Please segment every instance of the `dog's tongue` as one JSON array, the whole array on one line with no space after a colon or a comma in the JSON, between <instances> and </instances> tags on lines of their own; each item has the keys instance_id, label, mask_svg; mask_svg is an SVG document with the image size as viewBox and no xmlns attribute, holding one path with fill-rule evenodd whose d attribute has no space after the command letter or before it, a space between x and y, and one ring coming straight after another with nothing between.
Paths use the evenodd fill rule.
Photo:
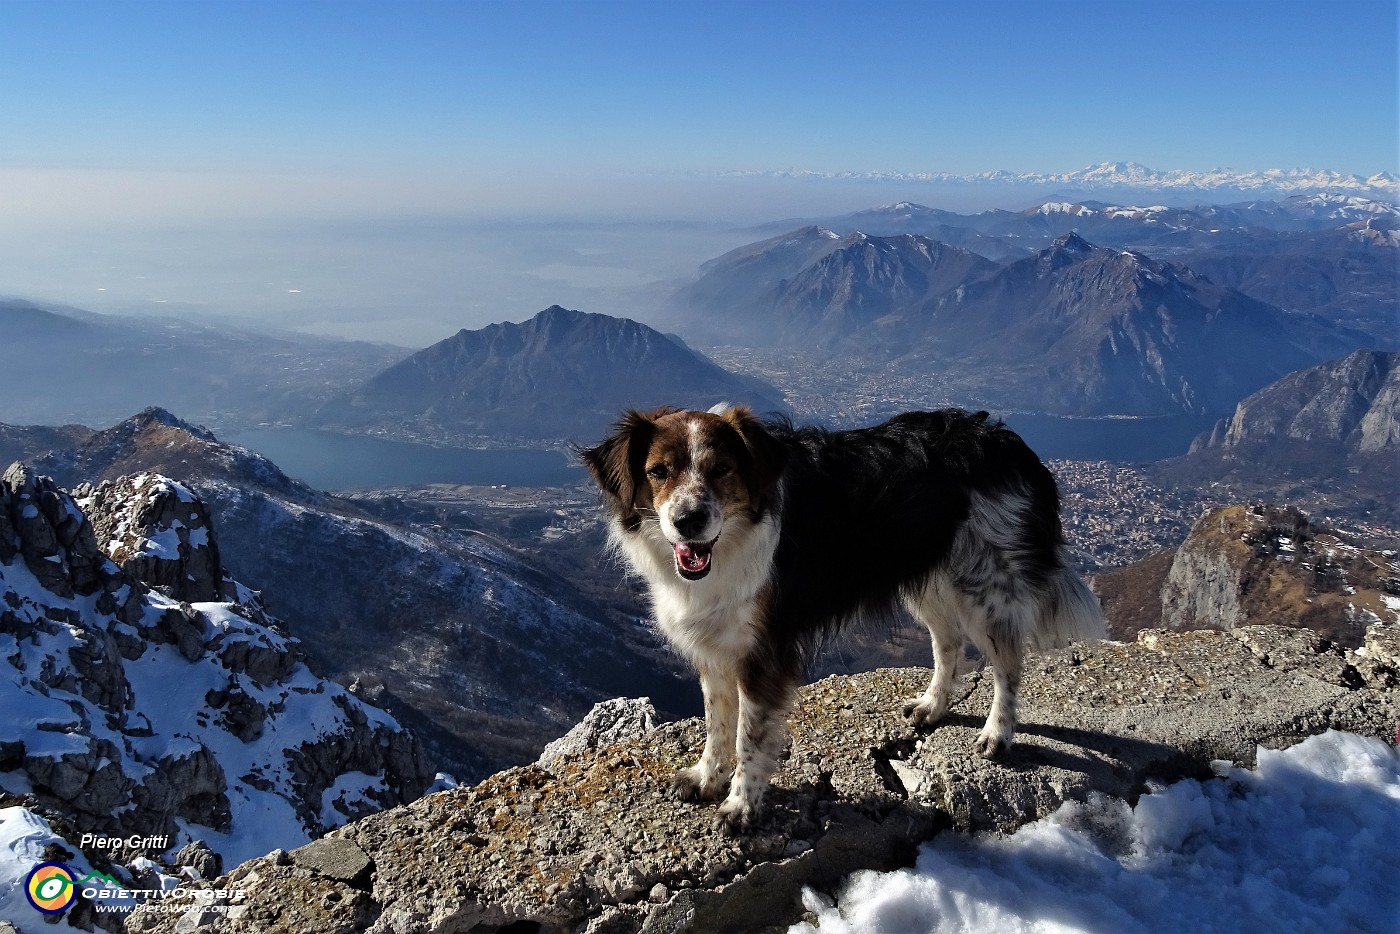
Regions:
<instances>
[{"instance_id":1,"label":"dog's tongue","mask_svg":"<svg viewBox=\"0 0 1400 934\"><path fill-rule=\"evenodd\" d=\"M697 573L707 569L711 559L711 544L681 542L674 545L673 548L678 565L683 569L690 572Z\"/></svg>"}]
</instances>

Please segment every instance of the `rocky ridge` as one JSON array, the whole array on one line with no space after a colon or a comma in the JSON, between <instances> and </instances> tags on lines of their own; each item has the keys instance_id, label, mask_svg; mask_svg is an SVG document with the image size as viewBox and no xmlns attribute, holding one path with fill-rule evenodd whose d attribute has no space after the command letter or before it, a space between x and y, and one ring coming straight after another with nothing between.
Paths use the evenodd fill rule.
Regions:
<instances>
[{"instance_id":1,"label":"rocky ridge","mask_svg":"<svg viewBox=\"0 0 1400 934\"><path fill-rule=\"evenodd\" d=\"M1341 645L1360 646L1371 624L1400 625L1400 561L1395 552L1362 547L1348 536L1313 522L1307 515L1294 507L1254 505L1215 508L1201 517L1173 557L1161 594L1161 625L1174 630L1209 628L1231 629L1268 620L1309 628Z\"/></svg>"},{"instance_id":2,"label":"rocky ridge","mask_svg":"<svg viewBox=\"0 0 1400 934\"><path fill-rule=\"evenodd\" d=\"M827 678L803 689L791 721L794 741L768 795L766 816L753 835L730 839L714 829L714 806L672 803L663 793L673 769L690 762L703 742L703 724L692 719L649 728L645 703L617 704L571 738L570 752L355 822L298 851L273 853L243 865L213 885L244 888L250 897L225 915L214 915L191 898L183 915L138 911L127 923L131 932L442 932L515 930L613 932L761 929L799 920L803 885L830 891L852 870L908 865L918 843L939 832L1008 831L1096 791L1133 801L1154 781L1211 776L1214 759L1252 766L1258 746L1281 748L1331 727L1394 741L1400 628L1375 624L1358 650L1345 650L1308 631L1272 626L1181 633L1147 630L1135 642L1082 644L1033 660L1026 669L1017 746L998 764L981 760L969 749L991 697L990 678L972 675L946 721L929 734L913 731L898 714L903 699L921 690L930 673L917 668ZM636 725L630 738L608 731L626 721Z\"/></svg>"},{"instance_id":3,"label":"rocky ridge","mask_svg":"<svg viewBox=\"0 0 1400 934\"><path fill-rule=\"evenodd\" d=\"M264 850L270 840L305 841L352 818L417 798L432 780L415 739L390 716L310 672L299 646L264 609L256 593L224 574L209 510L187 487L158 475L139 475L85 489L79 500L18 462L0 478L0 709L0 806L26 810L76 834L165 838L165 846L84 852L86 859L157 857L172 861L185 845L201 840L205 871L221 858L232 863Z\"/></svg>"}]
</instances>

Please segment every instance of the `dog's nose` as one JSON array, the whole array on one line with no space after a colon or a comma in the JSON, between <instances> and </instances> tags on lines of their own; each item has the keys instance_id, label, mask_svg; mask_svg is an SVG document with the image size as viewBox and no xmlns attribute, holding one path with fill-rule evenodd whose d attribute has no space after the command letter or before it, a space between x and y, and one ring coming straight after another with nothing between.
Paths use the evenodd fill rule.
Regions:
<instances>
[{"instance_id":1,"label":"dog's nose","mask_svg":"<svg viewBox=\"0 0 1400 934\"><path fill-rule=\"evenodd\" d=\"M679 534L688 539L700 534L708 524L709 518L708 513L703 510L691 510L674 517L673 524Z\"/></svg>"}]
</instances>

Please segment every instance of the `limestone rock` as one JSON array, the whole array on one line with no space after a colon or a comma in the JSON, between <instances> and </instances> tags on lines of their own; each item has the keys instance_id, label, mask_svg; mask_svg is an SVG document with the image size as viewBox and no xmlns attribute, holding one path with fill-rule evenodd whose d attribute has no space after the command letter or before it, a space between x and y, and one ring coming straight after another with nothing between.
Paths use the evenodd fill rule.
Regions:
<instances>
[{"instance_id":1,"label":"limestone rock","mask_svg":"<svg viewBox=\"0 0 1400 934\"><path fill-rule=\"evenodd\" d=\"M1368 453L1394 450L1400 439L1400 354L1362 349L1345 357L1295 372L1268 385L1239 402L1232 417L1217 424L1208 437L1197 438L1192 451L1216 447L1232 448L1251 443L1270 442L1282 439L1337 444Z\"/></svg>"},{"instance_id":2,"label":"limestone rock","mask_svg":"<svg viewBox=\"0 0 1400 934\"><path fill-rule=\"evenodd\" d=\"M535 764L540 768L548 771L562 759L594 751L609 744L642 737L655 728L656 711L647 698L616 698L597 703L578 724L562 737L546 745Z\"/></svg>"},{"instance_id":3,"label":"limestone rock","mask_svg":"<svg viewBox=\"0 0 1400 934\"><path fill-rule=\"evenodd\" d=\"M1259 746L1283 747L1331 727L1394 740L1396 682L1361 677L1356 665L1369 664L1393 679L1395 633L1381 631L1356 653L1284 626L1197 632L1145 631L1136 642L1080 644L1030 661L1025 672L1018 742L1000 763L986 762L970 750L990 704L991 679L972 675L945 721L929 733L913 730L898 712L904 699L923 690L930 672L922 669L885 670L824 679L803 689L791 718L793 745L768 794L764 818L751 836L728 838L715 829L715 805L671 802L664 792L674 770L692 763L704 741L700 720L664 724L623 739L553 756L548 771L535 764L498 773L475 787L442 792L345 826L324 840L351 843L373 868L364 891L279 853L248 862L211 886L245 885L250 896L240 917L216 918L200 930L238 934L316 931L437 932L521 930L614 932L711 931L786 925L801 917L800 887L830 889L855 869L910 865L918 844L938 832L1008 831L1097 791L1135 801L1150 781L1211 776L1213 759L1252 766ZM173 917L140 909L128 922L129 931L150 934L175 930Z\"/></svg>"},{"instance_id":4,"label":"limestone rock","mask_svg":"<svg viewBox=\"0 0 1400 934\"><path fill-rule=\"evenodd\" d=\"M342 839L324 838L294 850L288 855L294 866L313 870L328 878L360 888L365 888L372 871L372 864L368 856L357 845Z\"/></svg>"}]
</instances>

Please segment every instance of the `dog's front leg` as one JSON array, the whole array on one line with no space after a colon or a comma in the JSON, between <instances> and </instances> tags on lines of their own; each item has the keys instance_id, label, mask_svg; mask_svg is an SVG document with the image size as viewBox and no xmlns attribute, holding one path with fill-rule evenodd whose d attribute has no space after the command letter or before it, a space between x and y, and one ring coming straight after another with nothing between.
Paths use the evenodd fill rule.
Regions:
<instances>
[{"instance_id":1,"label":"dog's front leg","mask_svg":"<svg viewBox=\"0 0 1400 934\"><path fill-rule=\"evenodd\" d=\"M719 809L718 823L727 834L734 834L750 830L759 815L762 799L783 748L787 732L786 718L794 695L796 679L767 672L762 679L750 677L740 682L737 745L738 760L728 797Z\"/></svg>"},{"instance_id":2,"label":"dog's front leg","mask_svg":"<svg viewBox=\"0 0 1400 934\"><path fill-rule=\"evenodd\" d=\"M695 765L678 771L672 780L671 795L678 800L713 800L720 797L731 772L736 744L735 734L740 708L738 678L731 667L701 664L699 671L705 707L706 741L701 757Z\"/></svg>"}]
</instances>

